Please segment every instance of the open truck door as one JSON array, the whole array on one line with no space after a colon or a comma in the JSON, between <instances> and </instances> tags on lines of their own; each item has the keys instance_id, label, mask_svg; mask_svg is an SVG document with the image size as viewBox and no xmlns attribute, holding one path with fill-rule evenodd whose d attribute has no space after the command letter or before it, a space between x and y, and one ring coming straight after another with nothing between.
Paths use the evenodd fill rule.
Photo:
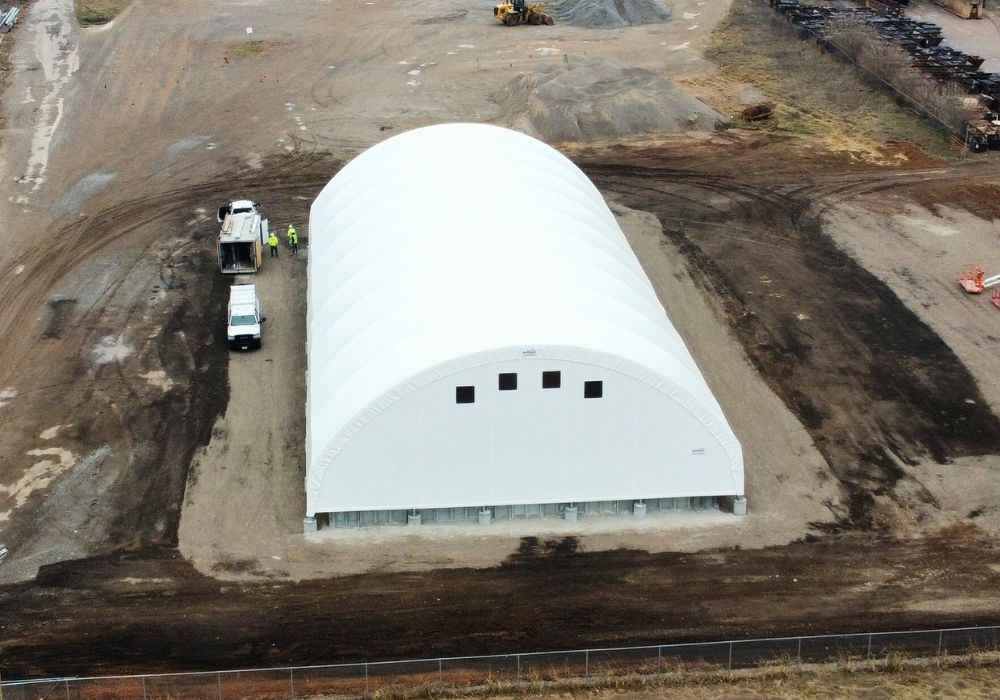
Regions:
<instances>
[{"instance_id":1,"label":"open truck door","mask_svg":"<svg viewBox=\"0 0 1000 700\"><path fill-rule=\"evenodd\" d=\"M222 223L227 215L230 213L230 205L226 205L218 208L217 215L217 222Z\"/></svg>"}]
</instances>

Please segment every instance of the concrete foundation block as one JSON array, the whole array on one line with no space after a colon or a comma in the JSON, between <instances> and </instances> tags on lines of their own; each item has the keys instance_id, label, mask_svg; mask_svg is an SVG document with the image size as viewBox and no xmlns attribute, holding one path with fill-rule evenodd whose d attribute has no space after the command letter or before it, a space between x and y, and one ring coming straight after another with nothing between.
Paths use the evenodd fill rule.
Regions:
<instances>
[{"instance_id":1,"label":"concrete foundation block","mask_svg":"<svg viewBox=\"0 0 1000 700\"><path fill-rule=\"evenodd\" d=\"M412 513L407 515L407 519L406 521L407 525L421 525L421 515L418 513Z\"/></svg>"},{"instance_id":2,"label":"concrete foundation block","mask_svg":"<svg viewBox=\"0 0 1000 700\"><path fill-rule=\"evenodd\" d=\"M638 502L633 505L633 517L638 520L645 519L647 510L647 507L645 503L638 503Z\"/></svg>"},{"instance_id":3,"label":"concrete foundation block","mask_svg":"<svg viewBox=\"0 0 1000 700\"><path fill-rule=\"evenodd\" d=\"M578 518L578 508L575 506L567 506L564 510L564 519L569 522L577 522Z\"/></svg>"},{"instance_id":4,"label":"concrete foundation block","mask_svg":"<svg viewBox=\"0 0 1000 700\"><path fill-rule=\"evenodd\" d=\"M744 516L747 514L747 500L745 496L737 496L734 500L733 508L733 512L735 515Z\"/></svg>"},{"instance_id":5,"label":"concrete foundation block","mask_svg":"<svg viewBox=\"0 0 1000 700\"><path fill-rule=\"evenodd\" d=\"M487 509L483 509L478 512L478 521L479 525L490 525L492 521L492 512Z\"/></svg>"},{"instance_id":6,"label":"concrete foundation block","mask_svg":"<svg viewBox=\"0 0 1000 700\"><path fill-rule=\"evenodd\" d=\"M319 525L316 517L312 516L308 516L303 519L303 529L304 533L309 533L318 531Z\"/></svg>"}]
</instances>

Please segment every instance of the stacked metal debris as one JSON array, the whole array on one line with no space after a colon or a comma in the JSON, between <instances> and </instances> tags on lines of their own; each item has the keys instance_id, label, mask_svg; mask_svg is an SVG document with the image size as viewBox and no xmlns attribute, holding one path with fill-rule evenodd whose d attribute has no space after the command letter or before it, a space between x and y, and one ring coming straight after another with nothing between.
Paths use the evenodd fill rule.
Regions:
<instances>
[{"instance_id":1,"label":"stacked metal debris","mask_svg":"<svg viewBox=\"0 0 1000 700\"><path fill-rule=\"evenodd\" d=\"M971 95L977 96L987 112L986 119L970 128L968 143L973 151L983 151L988 148L1000 150L1000 124L993 124L1000 109L1000 74L979 71L984 59L941 45L944 38L941 27L931 22L921 22L900 16L883 14L868 8L853 8L803 5L797 0L768 0L772 7L797 27L801 38L814 38L823 45L832 47L830 32L832 23L851 20L866 24L880 37L897 45L910 55L914 66L937 80L955 83Z\"/></svg>"},{"instance_id":2,"label":"stacked metal debris","mask_svg":"<svg viewBox=\"0 0 1000 700\"><path fill-rule=\"evenodd\" d=\"M13 27L18 18L21 10L17 7L13 7L6 11L0 8L0 30L9 32Z\"/></svg>"}]
</instances>

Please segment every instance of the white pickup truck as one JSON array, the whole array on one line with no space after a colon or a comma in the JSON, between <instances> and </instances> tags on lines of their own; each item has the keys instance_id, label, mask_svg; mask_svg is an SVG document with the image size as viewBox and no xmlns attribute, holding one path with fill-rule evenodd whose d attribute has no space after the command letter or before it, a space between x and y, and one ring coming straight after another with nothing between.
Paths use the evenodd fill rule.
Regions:
<instances>
[{"instance_id":1,"label":"white pickup truck","mask_svg":"<svg viewBox=\"0 0 1000 700\"><path fill-rule=\"evenodd\" d=\"M218 255L221 272L231 274L256 272L261 266L264 248L269 236L268 220L261 217L258 203L248 200L237 200L218 209L217 219L221 224L218 242Z\"/></svg>"},{"instance_id":2,"label":"white pickup truck","mask_svg":"<svg viewBox=\"0 0 1000 700\"><path fill-rule=\"evenodd\" d=\"M266 319L262 314L262 309L254 284L232 285L228 309L227 332L227 341L230 349L247 350L261 348L262 326Z\"/></svg>"}]
</instances>

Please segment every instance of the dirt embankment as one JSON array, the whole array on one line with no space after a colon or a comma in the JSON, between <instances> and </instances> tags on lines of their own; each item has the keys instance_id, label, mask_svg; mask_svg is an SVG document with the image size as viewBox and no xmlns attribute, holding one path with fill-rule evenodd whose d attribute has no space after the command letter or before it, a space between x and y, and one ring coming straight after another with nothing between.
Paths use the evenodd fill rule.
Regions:
<instances>
[{"instance_id":1,"label":"dirt embankment","mask_svg":"<svg viewBox=\"0 0 1000 700\"><path fill-rule=\"evenodd\" d=\"M529 538L505 566L482 570L469 569L347 577L328 585L316 581L226 585L198 574L173 551L151 550L56 565L43 569L36 583L0 588L0 609L19 613L4 616L4 675L12 677L299 664L627 645L769 635L997 623L1000 610L993 594L1000 585L1000 574L988 565L997 555L993 543L961 531L947 538L913 542L847 536L754 551L731 550L696 554L651 554L628 550L580 554L571 539L542 542ZM951 599L942 590L961 592Z\"/></svg>"}]
</instances>

